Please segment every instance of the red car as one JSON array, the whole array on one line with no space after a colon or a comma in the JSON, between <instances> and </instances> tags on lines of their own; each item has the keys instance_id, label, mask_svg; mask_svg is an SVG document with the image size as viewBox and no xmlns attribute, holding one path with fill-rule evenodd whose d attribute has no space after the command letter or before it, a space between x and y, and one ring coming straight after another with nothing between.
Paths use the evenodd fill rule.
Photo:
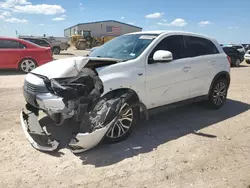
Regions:
<instances>
[{"instance_id":1,"label":"red car","mask_svg":"<svg viewBox=\"0 0 250 188\"><path fill-rule=\"evenodd\" d=\"M43 47L27 41L20 39L16 38L12 38L0 37L0 69L18 69L26 73L41 65L51 61L53 60L51 49L50 47Z\"/></svg>"}]
</instances>

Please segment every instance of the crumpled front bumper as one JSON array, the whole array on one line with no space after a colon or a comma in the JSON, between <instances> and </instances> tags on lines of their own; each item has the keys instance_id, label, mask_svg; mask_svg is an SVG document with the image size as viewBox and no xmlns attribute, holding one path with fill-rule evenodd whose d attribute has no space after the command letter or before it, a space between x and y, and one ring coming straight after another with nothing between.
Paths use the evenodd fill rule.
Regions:
<instances>
[{"instance_id":1,"label":"crumpled front bumper","mask_svg":"<svg viewBox=\"0 0 250 188\"><path fill-rule=\"evenodd\" d=\"M52 139L49 133L44 129L43 129L39 123L39 116L33 112L30 111L26 109L21 111L20 116L21 125L26 137L34 148L38 150L45 151L54 151L58 148L59 144L56 140Z\"/></svg>"},{"instance_id":2,"label":"crumpled front bumper","mask_svg":"<svg viewBox=\"0 0 250 188\"><path fill-rule=\"evenodd\" d=\"M57 150L59 146L59 142L52 138L52 137L40 124L38 120L42 118L35 112L30 111L26 108L21 111L20 116L21 125L26 137L32 146L36 149L42 151L46 151L48 152ZM117 119L113 119L109 124L104 127L90 133L79 133L75 136L74 136L69 144L70 148L73 153L78 153L86 151L94 147L99 144L108 130L114 123Z\"/></svg>"}]
</instances>

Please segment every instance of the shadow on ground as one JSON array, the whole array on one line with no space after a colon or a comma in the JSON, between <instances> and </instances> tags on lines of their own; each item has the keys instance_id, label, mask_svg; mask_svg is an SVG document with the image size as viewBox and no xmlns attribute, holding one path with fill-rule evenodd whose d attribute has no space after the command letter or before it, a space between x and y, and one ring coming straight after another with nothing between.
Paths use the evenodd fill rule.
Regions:
<instances>
[{"instance_id":1,"label":"shadow on ground","mask_svg":"<svg viewBox=\"0 0 250 188\"><path fill-rule=\"evenodd\" d=\"M136 127L128 139L120 143L109 145L105 144L101 144L95 148L77 155L81 159L83 164L90 164L98 167L111 165L119 162L127 158L135 157L139 154L151 152L155 148L169 141L177 139L188 134L192 133L198 136L204 136L213 139L217 135L213 135L201 133L196 133L196 131L214 124L236 116L250 109L250 105L242 102L228 99L224 107L218 110L211 110L198 103L184 106L165 111L163 107L159 112L151 114L149 121L141 121ZM61 148L67 147L67 145L71 137L71 132L77 131L77 125L72 122L70 122L66 125L59 127L53 125L46 120L48 125L47 130L53 134L61 143ZM51 154L54 156L60 156L62 155Z\"/></svg>"},{"instance_id":2,"label":"shadow on ground","mask_svg":"<svg viewBox=\"0 0 250 188\"><path fill-rule=\"evenodd\" d=\"M0 76L7 76L20 75L24 75L26 74L18 70L8 69L4 69L6 70L0 70Z\"/></svg>"},{"instance_id":3,"label":"shadow on ground","mask_svg":"<svg viewBox=\"0 0 250 188\"><path fill-rule=\"evenodd\" d=\"M66 55L70 55L74 56L74 54L72 53L64 52L59 53L61 54L56 54L54 55L61 56Z\"/></svg>"}]
</instances>

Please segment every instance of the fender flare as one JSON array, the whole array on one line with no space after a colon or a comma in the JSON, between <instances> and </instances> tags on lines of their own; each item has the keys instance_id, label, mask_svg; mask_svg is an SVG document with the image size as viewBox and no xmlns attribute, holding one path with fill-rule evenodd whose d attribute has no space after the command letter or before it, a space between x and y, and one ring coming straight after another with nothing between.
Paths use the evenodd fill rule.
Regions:
<instances>
[{"instance_id":1,"label":"fender flare","mask_svg":"<svg viewBox=\"0 0 250 188\"><path fill-rule=\"evenodd\" d=\"M225 71L220 71L222 72L217 73L213 79L210 86L209 91L208 95L209 94L210 94L212 88L215 81L222 77L225 77L226 78L228 83L228 87L229 87L231 79L230 76L229 72Z\"/></svg>"}]
</instances>

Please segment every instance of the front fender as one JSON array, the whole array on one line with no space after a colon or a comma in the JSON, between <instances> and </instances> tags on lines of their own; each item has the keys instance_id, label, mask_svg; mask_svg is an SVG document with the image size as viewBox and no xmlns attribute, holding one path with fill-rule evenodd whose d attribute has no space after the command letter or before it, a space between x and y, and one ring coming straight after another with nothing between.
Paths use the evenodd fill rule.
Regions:
<instances>
[{"instance_id":1,"label":"front fender","mask_svg":"<svg viewBox=\"0 0 250 188\"><path fill-rule=\"evenodd\" d=\"M111 73L110 74L100 75L100 79L102 80L104 87L104 91L102 95L102 96L106 94L111 91L113 91L119 89L130 89L136 92L140 100L140 101L144 102L145 100L145 77L142 73L142 75L137 75L135 70L132 71L128 71Z\"/></svg>"}]
</instances>

